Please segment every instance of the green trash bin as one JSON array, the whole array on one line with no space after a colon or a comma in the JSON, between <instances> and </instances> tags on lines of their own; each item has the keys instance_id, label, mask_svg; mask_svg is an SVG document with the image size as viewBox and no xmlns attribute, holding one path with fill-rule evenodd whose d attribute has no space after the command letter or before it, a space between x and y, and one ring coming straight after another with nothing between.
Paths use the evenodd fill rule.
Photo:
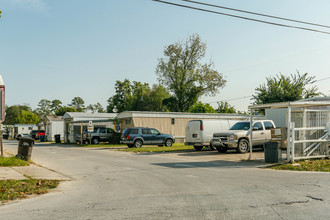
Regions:
<instances>
[{"instance_id":1,"label":"green trash bin","mask_svg":"<svg viewBox=\"0 0 330 220\"><path fill-rule=\"evenodd\" d=\"M33 145L34 145L34 139L25 137L21 137L19 140L18 147L18 152L16 156L16 158L19 158L27 161L28 160L31 158Z\"/></svg>"},{"instance_id":2,"label":"green trash bin","mask_svg":"<svg viewBox=\"0 0 330 220\"><path fill-rule=\"evenodd\" d=\"M55 141L55 143L61 143L60 134L56 134L58 135L54 135Z\"/></svg>"},{"instance_id":3,"label":"green trash bin","mask_svg":"<svg viewBox=\"0 0 330 220\"><path fill-rule=\"evenodd\" d=\"M40 142L44 142L45 140L45 135L41 135L40 138Z\"/></svg>"},{"instance_id":4,"label":"green trash bin","mask_svg":"<svg viewBox=\"0 0 330 220\"><path fill-rule=\"evenodd\" d=\"M268 163L277 163L281 158L281 150L278 142L273 142L269 141L264 144L264 150L265 162Z\"/></svg>"}]
</instances>

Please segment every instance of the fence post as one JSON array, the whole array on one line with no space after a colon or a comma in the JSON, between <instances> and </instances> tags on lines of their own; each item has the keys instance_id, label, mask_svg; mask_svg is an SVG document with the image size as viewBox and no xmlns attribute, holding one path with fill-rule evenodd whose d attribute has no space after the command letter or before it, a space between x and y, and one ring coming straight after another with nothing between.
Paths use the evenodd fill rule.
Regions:
<instances>
[{"instance_id":1,"label":"fence post","mask_svg":"<svg viewBox=\"0 0 330 220\"><path fill-rule=\"evenodd\" d=\"M292 156L291 158L291 162L294 163L295 149L295 123L293 122L291 122L291 126L290 126L292 129L292 133L291 131L292 136L291 143L291 152Z\"/></svg>"}]
</instances>

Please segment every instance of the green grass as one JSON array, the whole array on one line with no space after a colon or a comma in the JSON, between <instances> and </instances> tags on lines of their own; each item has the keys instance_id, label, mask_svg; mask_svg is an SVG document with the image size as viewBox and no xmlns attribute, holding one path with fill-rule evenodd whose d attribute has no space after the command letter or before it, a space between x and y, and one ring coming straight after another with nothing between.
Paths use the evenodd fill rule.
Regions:
<instances>
[{"instance_id":1,"label":"green grass","mask_svg":"<svg viewBox=\"0 0 330 220\"><path fill-rule=\"evenodd\" d=\"M4 167L19 166L29 166L29 163L26 161L19 159L14 156L10 157L1 157L0 155L0 167Z\"/></svg>"},{"instance_id":2,"label":"green grass","mask_svg":"<svg viewBox=\"0 0 330 220\"><path fill-rule=\"evenodd\" d=\"M326 172L330 172L330 159L320 159L318 160L309 160L299 161L293 164L285 164L275 165L269 168L279 170L303 171L313 171Z\"/></svg>"},{"instance_id":3,"label":"green grass","mask_svg":"<svg viewBox=\"0 0 330 220\"><path fill-rule=\"evenodd\" d=\"M58 180L44 180L31 179L27 180L1 180L0 183L0 201L5 201L23 198L25 198L33 194L42 194L46 193L51 189L55 188L58 186L59 182Z\"/></svg>"},{"instance_id":4,"label":"green grass","mask_svg":"<svg viewBox=\"0 0 330 220\"><path fill-rule=\"evenodd\" d=\"M167 152L184 151L194 151L194 150L193 146L187 146L182 143L183 144L177 143L175 144L172 145L174 146L168 147L148 146L144 145L140 148L135 148L119 149L120 151L133 152Z\"/></svg>"}]
</instances>

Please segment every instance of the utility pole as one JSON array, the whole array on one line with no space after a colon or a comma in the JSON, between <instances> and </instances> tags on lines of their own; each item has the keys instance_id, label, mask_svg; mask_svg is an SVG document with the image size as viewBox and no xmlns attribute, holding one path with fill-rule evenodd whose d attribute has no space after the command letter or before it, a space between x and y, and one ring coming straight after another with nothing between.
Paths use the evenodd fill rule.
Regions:
<instances>
[{"instance_id":1,"label":"utility pole","mask_svg":"<svg viewBox=\"0 0 330 220\"><path fill-rule=\"evenodd\" d=\"M3 121L4 123L5 117L5 86L1 74L0 76L0 123L1 127L0 132L0 140L1 156L3 156L3 143L2 126Z\"/></svg>"}]
</instances>

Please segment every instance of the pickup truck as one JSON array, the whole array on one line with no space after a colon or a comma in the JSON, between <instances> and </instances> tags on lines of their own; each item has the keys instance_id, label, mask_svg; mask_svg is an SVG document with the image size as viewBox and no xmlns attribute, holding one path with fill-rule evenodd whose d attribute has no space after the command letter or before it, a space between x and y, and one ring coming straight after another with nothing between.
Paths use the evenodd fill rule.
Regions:
<instances>
[{"instance_id":1,"label":"pickup truck","mask_svg":"<svg viewBox=\"0 0 330 220\"><path fill-rule=\"evenodd\" d=\"M229 149L236 149L236 151L240 153L244 153L248 152L250 145L250 121L246 121L242 122L238 122L231 127L228 132L213 133L213 137L211 140L211 145L216 148L218 152L225 152ZM270 141L271 137L271 133L270 129L275 127L274 121L268 120L256 120L253 124L253 146L261 146L266 142Z\"/></svg>"},{"instance_id":2,"label":"pickup truck","mask_svg":"<svg viewBox=\"0 0 330 220\"><path fill-rule=\"evenodd\" d=\"M91 143L94 144L99 144L99 142L108 142L110 143L115 133L116 132L112 129L110 128L106 128L100 127L102 128L95 128L93 132L92 133L88 133L86 130L83 134L83 143L89 144L90 139L91 141ZM82 135L78 134L76 136L76 142L79 143L81 142L81 136Z\"/></svg>"}]
</instances>

